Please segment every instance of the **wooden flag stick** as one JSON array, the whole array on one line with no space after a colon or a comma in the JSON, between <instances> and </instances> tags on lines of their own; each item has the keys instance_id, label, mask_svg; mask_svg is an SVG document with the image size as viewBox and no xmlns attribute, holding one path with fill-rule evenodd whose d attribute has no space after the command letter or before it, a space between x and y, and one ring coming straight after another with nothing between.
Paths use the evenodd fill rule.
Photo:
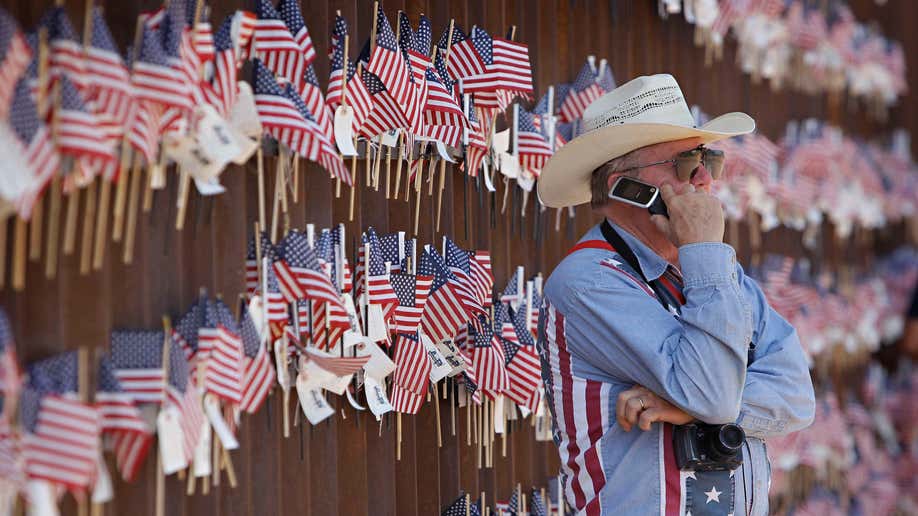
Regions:
<instances>
[{"instance_id":1,"label":"wooden flag stick","mask_svg":"<svg viewBox=\"0 0 918 516\"><path fill-rule=\"evenodd\" d=\"M442 209L443 192L445 188L446 168L446 160L441 159L440 164L440 171L438 195L437 206L436 231L440 232L440 225Z\"/></svg>"},{"instance_id":2,"label":"wooden flag stick","mask_svg":"<svg viewBox=\"0 0 918 516\"><path fill-rule=\"evenodd\" d=\"M400 132L398 146L399 144L399 151L397 160L396 165L396 169L394 189L393 198L397 198L399 190L401 177L402 164L404 157L405 144L403 140L403 136Z\"/></svg>"},{"instance_id":3,"label":"wooden flag stick","mask_svg":"<svg viewBox=\"0 0 918 516\"><path fill-rule=\"evenodd\" d=\"M63 252L65 256L72 255L75 249L76 237L76 232L78 209L80 197L80 190L75 185L72 191L65 195L68 201L67 211L65 217L64 235ZM75 174L81 173L78 170L73 172ZM76 163L73 167L80 167Z\"/></svg>"},{"instance_id":4,"label":"wooden flag stick","mask_svg":"<svg viewBox=\"0 0 918 516\"><path fill-rule=\"evenodd\" d=\"M392 146L387 149L386 160L385 187L385 197L387 200L390 199L390 193L391 161L393 150ZM400 136L398 141L397 141L396 145L400 145Z\"/></svg>"},{"instance_id":5,"label":"wooden flag stick","mask_svg":"<svg viewBox=\"0 0 918 516\"><path fill-rule=\"evenodd\" d=\"M183 230L189 201L191 186L191 175L187 171L183 170L177 164L176 167L179 172L180 177L179 188L177 194L177 211L175 225L175 229L179 231Z\"/></svg>"},{"instance_id":6,"label":"wooden flag stick","mask_svg":"<svg viewBox=\"0 0 918 516\"><path fill-rule=\"evenodd\" d=\"M413 235L418 235L419 226L419 222L420 208L422 195L421 188L421 184L423 173L423 169L419 167L415 180L416 199L415 214L414 231Z\"/></svg>"},{"instance_id":7,"label":"wooden flag stick","mask_svg":"<svg viewBox=\"0 0 918 516\"><path fill-rule=\"evenodd\" d=\"M83 220L80 262L80 275L86 276L90 271L93 247L93 225L97 208L96 203L96 180L94 179L85 187L86 198Z\"/></svg>"},{"instance_id":8,"label":"wooden flag stick","mask_svg":"<svg viewBox=\"0 0 918 516\"><path fill-rule=\"evenodd\" d=\"M57 269L59 234L59 225L62 196L62 178L56 174L51 183L49 209L49 219L46 248L45 277L52 280L56 275Z\"/></svg>"},{"instance_id":9,"label":"wooden flag stick","mask_svg":"<svg viewBox=\"0 0 918 516\"><path fill-rule=\"evenodd\" d=\"M396 416L397 435L397 439L396 457L397 461L401 461L401 455L402 433L402 415L400 411Z\"/></svg>"},{"instance_id":10,"label":"wooden flag stick","mask_svg":"<svg viewBox=\"0 0 918 516\"><path fill-rule=\"evenodd\" d=\"M169 360L170 346L172 341L171 318L167 315L162 316L162 324L164 332L164 341L162 347L162 395L164 400L168 389L169 367ZM161 458L161 452L157 454L157 472L155 502L155 512L156 516L164 516L165 512L164 506L165 490L165 475Z\"/></svg>"},{"instance_id":11,"label":"wooden flag stick","mask_svg":"<svg viewBox=\"0 0 918 516\"><path fill-rule=\"evenodd\" d=\"M465 498L465 500L466 516L470 516L470 511L471 505L470 498L470 494L466 493Z\"/></svg>"},{"instance_id":12,"label":"wooden flag stick","mask_svg":"<svg viewBox=\"0 0 918 516\"><path fill-rule=\"evenodd\" d=\"M138 212L138 205L140 193L140 185L142 176L142 172L140 168L140 162L141 158L139 154L135 154L130 187L127 216L127 224L122 259L124 264L132 264Z\"/></svg>"},{"instance_id":13,"label":"wooden flag stick","mask_svg":"<svg viewBox=\"0 0 918 516\"><path fill-rule=\"evenodd\" d=\"M260 228L266 228L265 195L264 175L263 154L260 140L257 150L257 163L258 185L258 197L259 219Z\"/></svg>"},{"instance_id":14,"label":"wooden flag stick","mask_svg":"<svg viewBox=\"0 0 918 516\"><path fill-rule=\"evenodd\" d=\"M104 258L105 244L107 239L108 219L111 193L112 179L102 177L100 187L95 232L95 243L93 253L92 268L97 271L101 270Z\"/></svg>"},{"instance_id":15,"label":"wooden flag stick","mask_svg":"<svg viewBox=\"0 0 918 516\"><path fill-rule=\"evenodd\" d=\"M90 359L88 346L80 346L78 349L77 377L78 381L78 394L80 402L85 404L90 402ZM88 514L88 508L89 497L83 496L78 501L78 513L82 516Z\"/></svg>"},{"instance_id":16,"label":"wooden flag stick","mask_svg":"<svg viewBox=\"0 0 918 516\"><path fill-rule=\"evenodd\" d=\"M372 185L372 158L371 153L372 145L370 140L366 141L364 160L365 158L365 182L366 188L370 188Z\"/></svg>"},{"instance_id":17,"label":"wooden flag stick","mask_svg":"<svg viewBox=\"0 0 918 516\"><path fill-rule=\"evenodd\" d=\"M143 213L148 213L152 210L153 202L153 182L155 175L161 171L161 163L148 163L147 171L147 180L145 184L142 202L142 209ZM166 160L162 156L161 161Z\"/></svg>"},{"instance_id":18,"label":"wooden flag stick","mask_svg":"<svg viewBox=\"0 0 918 516\"><path fill-rule=\"evenodd\" d=\"M356 166L357 158L355 155L352 159L351 174L352 184L350 188L349 209L349 221L354 221L355 203L355 198L356 190L358 182L358 176L356 173Z\"/></svg>"},{"instance_id":19,"label":"wooden flag stick","mask_svg":"<svg viewBox=\"0 0 918 516\"><path fill-rule=\"evenodd\" d=\"M472 441L472 420L473 412L472 408L473 402L469 399L467 406L466 429L466 440L467 446L471 447Z\"/></svg>"},{"instance_id":20,"label":"wooden flag stick","mask_svg":"<svg viewBox=\"0 0 918 516\"><path fill-rule=\"evenodd\" d=\"M297 205L298 201L300 169L299 165L300 163L300 158L294 154L293 161L293 182L292 202Z\"/></svg>"},{"instance_id":21,"label":"wooden flag stick","mask_svg":"<svg viewBox=\"0 0 918 516\"><path fill-rule=\"evenodd\" d=\"M434 384L434 391L433 402L435 406L436 427L437 437L437 442L438 448L442 448L442 437L441 422L440 411L439 388L439 384Z\"/></svg>"},{"instance_id":22,"label":"wooden flag stick","mask_svg":"<svg viewBox=\"0 0 918 516\"><path fill-rule=\"evenodd\" d=\"M211 448L212 480L214 487L219 487L221 480L221 460L222 456L220 452L221 447L221 442L219 438L215 438Z\"/></svg>"},{"instance_id":23,"label":"wooden flag stick","mask_svg":"<svg viewBox=\"0 0 918 516\"><path fill-rule=\"evenodd\" d=\"M35 202L29 223L29 260L35 262L40 260L42 240L43 218L44 204L43 197L39 197Z\"/></svg>"},{"instance_id":24,"label":"wooden flag stick","mask_svg":"<svg viewBox=\"0 0 918 516\"><path fill-rule=\"evenodd\" d=\"M124 226L124 216L127 200L130 181L131 176L136 172L131 166L133 151L129 148L122 147L121 166L117 185L115 193L115 199L113 209L113 216L112 239L115 242L120 242L123 236Z\"/></svg>"},{"instance_id":25,"label":"wooden flag stick","mask_svg":"<svg viewBox=\"0 0 918 516\"><path fill-rule=\"evenodd\" d=\"M427 178L428 188L428 196L431 197L433 196L433 192L435 179L435 166L436 162L432 157L429 161L429 166Z\"/></svg>"},{"instance_id":26,"label":"wooden flag stick","mask_svg":"<svg viewBox=\"0 0 918 516\"><path fill-rule=\"evenodd\" d=\"M0 277L0 290L4 289L6 284L7 255L6 251L7 247L8 229L9 219L2 219L0 222L0 252Z\"/></svg>"},{"instance_id":27,"label":"wooden flag stick","mask_svg":"<svg viewBox=\"0 0 918 516\"><path fill-rule=\"evenodd\" d=\"M380 145L374 157L375 159L373 170L373 185L374 191L379 191L379 179L380 165L382 160L383 148L384 147L380 141Z\"/></svg>"},{"instance_id":28,"label":"wooden flag stick","mask_svg":"<svg viewBox=\"0 0 918 516\"><path fill-rule=\"evenodd\" d=\"M222 463L227 471L227 475L230 483L231 488L235 489L238 484L234 466L229 451L221 447L222 451Z\"/></svg>"},{"instance_id":29,"label":"wooden flag stick","mask_svg":"<svg viewBox=\"0 0 918 516\"><path fill-rule=\"evenodd\" d=\"M282 159L279 152L276 163L275 176L275 185L273 199L272 213L271 228L270 233L272 242L278 242L278 237L277 233L282 190L285 189L282 166Z\"/></svg>"},{"instance_id":30,"label":"wooden flag stick","mask_svg":"<svg viewBox=\"0 0 918 516\"><path fill-rule=\"evenodd\" d=\"M12 287L16 291L22 291L25 286L26 252L27 224L25 220L17 216L15 219L14 234L13 269Z\"/></svg>"},{"instance_id":31,"label":"wooden flag stick","mask_svg":"<svg viewBox=\"0 0 918 516\"><path fill-rule=\"evenodd\" d=\"M449 391L448 399L448 403L450 407L451 429L451 436L456 437L456 416L455 403L452 399L453 395L453 389L449 388L448 393Z\"/></svg>"}]
</instances>

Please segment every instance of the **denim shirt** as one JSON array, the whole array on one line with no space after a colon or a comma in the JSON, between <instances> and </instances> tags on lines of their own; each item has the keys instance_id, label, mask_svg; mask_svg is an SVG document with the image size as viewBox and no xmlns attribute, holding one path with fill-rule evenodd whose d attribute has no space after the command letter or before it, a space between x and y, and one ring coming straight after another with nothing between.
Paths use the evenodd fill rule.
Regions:
<instances>
[{"instance_id":1,"label":"denim shirt","mask_svg":"<svg viewBox=\"0 0 918 516\"><path fill-rule=\"evenodd\" d=\"M698 243L679 247L684 305L664 307L650 288L618 253L603 248L582 248L566 256L545 283L538 342L548 403L552 414L555 441L559 448L566 501L580 514L768 514L769 468L764 439L805 428L814 418L814 394L807 363L794 328L769 306L759 286L744 274L730 245L719 243ZM697 473L677 470L672 444L672 425L656 423L646 433L636 426L627 433L616 422L615 411L618 394L639 383L701 421L714 424L737 422L748 436L743 449L743 466L732 472ZM675 268L635 237L613 224L614 228L635 254L643 276L652 282ZM598 225L580 241L605 241Z\"/></svg>"}]
</instances>

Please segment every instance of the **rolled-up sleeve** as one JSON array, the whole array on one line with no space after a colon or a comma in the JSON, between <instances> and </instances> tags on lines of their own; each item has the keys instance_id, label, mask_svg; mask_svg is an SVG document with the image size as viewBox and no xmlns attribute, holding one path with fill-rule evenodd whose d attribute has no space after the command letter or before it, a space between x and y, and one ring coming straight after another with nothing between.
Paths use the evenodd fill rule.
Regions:
<instances>
[{"instance_id":1,"label":"rolled-up sleeve","mask_svg":"<svg viewBox=\"0 0 918 516\"><path fill-rule=\"evenodd\" d=\"M754 312L760 314L757 320L754 342L755 346L753 362L748 366L740 414L737 421L749 436L764 438L786 434L809 426L813 421L815 410L814 390L806 359L796 331L789 323L769 306L760 288L747 278L745 282L747 297L751 298Z\"/></svg>"},{"instance_id":2,"label":"rolled-up sleeve","mask_svg":"<svg viewBox=\"0 0 918 516\"><path fill-rule=\"evenodd\" d=\"M569 350L584 362L624 381L643 385L700 420L710 423L734 422L739 415L746 370L747 351L752 332L752 314L737 281L734 250L725 244L696 244L679 248L686 302L678 318L661 307L657 299L621 270L611 270L590 282L580 282L577 287L572 287L566 329Z\"/></svg>"}]
</instances>

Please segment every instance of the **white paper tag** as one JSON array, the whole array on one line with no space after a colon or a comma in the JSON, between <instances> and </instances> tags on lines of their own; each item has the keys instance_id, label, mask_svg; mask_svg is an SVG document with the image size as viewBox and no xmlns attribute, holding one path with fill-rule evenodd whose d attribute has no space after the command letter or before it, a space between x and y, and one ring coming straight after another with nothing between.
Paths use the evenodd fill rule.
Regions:
<instances>
[{"instance_id":1,"label":"white paper tag","mask_svg":"<svg viewBox=\"0 0 918 516\"><path fill-rule=\"evenodd\" d=\"M468 395L466 388L461 384L458 389L458 406L461 408L466 406L469 402Z\"/></svg>"},{"instance_id":2,"label":"white paper tag","mask_svg":"<svg viewBox=\"0 0 918 516\"><path fill-rule=\"evenodd\" d=\"M502 174L509 178L517 178L520 174L520 165L517 157L513 155L504 153L498 154L499 164L498 168Z\"/></svg>"},{"instance_id":3,"label":"white paper tag","mask_svg":"<svg viewBox=\"0 0 918 516\"><path fill-rule=\"evenodd\" d=\"M114 495L111 477L105 461L100 451L97 461L97 468L95 481L91 498L92 503L97 504L103 504L112 500Z\"/></svg>"},{"instance_id":4,"label":"white paper tag","mask_svg":"<svg viewBox=\"0 0 918 516\"><path fill-rule=\"evenodd\" d=\"M218 399L214 396L209 394L205 396L204 403L205 411L208 418L223 447L228 450L234 450L239 447L239 443L226 423L221 411Z\"/></svg>"},{"instance_id":5,"label":"white paper tag","mask_svg":"<svg viewBox=\"0 0 918 516\"><path fill-rule=\"evenodd\" d=\"M287 340L285 336L283 338L275 340L274 345L274 354L276 366L276 373L278 384L286 391L291 388L291 383L289 370L287 360Z\"/></svg>"},{"instance_id":6,"label":"white paper tag","mask_svg":"<svg viewBox=\"0 0 918 516\"><path fill-rule=\"evenodd\" d=\"M531 412L527 406L523 405L518 405L521 414L523 419L527 418L531 413Z\"/></svg>"},{"instance_id":7,"label":"white paper tag","mask_svg":"<svg viewBox=\"0 0 918 516\"><path fill-rule=\"evenodd\" d=\"M301 407L304 413L311 424L315 425L333 415L334 411L325 399L320 389L316 388L310 388L306 385L306 381L302 375L298 375L296 382L297 392Z\"/></svg>"},{"instance_id":8,"label":"white paper tag","mask_svg":"<svg viewBox=\"0 0 918 516\"><path fill-rule=\"evenodd\" d=\"M42 480L29 480L26 485L25 496L28 500L27 508L29 516L59 516L59 512L53 487L50 482Z\"/></svg>"},{"instance_id":9,"label":"white paper tag","mask_svg":"<svg viewBox=\"0 0 918 516\"><path fill-rule=\"evenodd\" d=\"M262 297L258 295L253 295L250 300L248 306L248 311L259 335L260 339L263 343L266 339L266 330L263 318L259 315L263 313Z\"/></svg>"},{"instance_id":10,"label":"white paper tag","mask_svg":"<svg viewBox=\"0 0 918 516\"><path fill-rule=\"evenodd\" d=\"M169 407L160 411L156 420L156 424L159 446L159 451L162 462L164 474L169 475L187 467L187 462L184 455L183 444L183 433L180 422L180 415L175 407Z\"/></svg>"},{"instance_id":11,"label":"white paper tag","mask_svg":"<svg viewBox=\"0 0 918 516\"><path fill-rule=\"evenodd\" d=\"M220 183L218 178L214 177L206 181L203 181L197 178L193 178L194 183L199 194L203 196L209 196L218 195L223 193L227 190Z\"/></svg>"},{"instance_id":12,"label":"white paper tag","mask_svg":"<svg viewBox=\"0 0 918 516\"><path fill-rule=\"evenodd\" d=\"M238 81L239 90L237 96L237 100L229 116L230 124L245 135L256 138L260 137L262 133L262 128L255 102L253 91L250 85L244 81Z\"/></svg>"},{"instance_id":13,"label":"white paper tag","mask_svg":"<svg viewBox=\"0 0 918 516\"><path fill-rule=\"evenodd\" d=\"M211 463L211 445L212 437L210 429L210 424L206 418L201 422L200 438L194 450L193 465L192 469L194 477L203 477L212 474Z\"/></svg>"},{"instance_id":14,"label":"white paper tag","mask_svg":"<svg viewBox=\"0 0 918 516\"><path fill-rule=\"evenodd\" d=\"M505 410L504 405L504 401L505 397L502 395L498 395L496 399L493 411L494 416L494 429L496 434L503 434L505 430L505 419L504 414Z\"/></svg>"},{"instance_id":15,"label":"white paper tag","mask_svg":"<svg viewBox=\"0 0 918 516\"><path fill-rule=\"evenodd\" d=\"M518 186L526 192L531 192L533 188L535 182L535 178L532 173L527 170L522 169L517 177L517 182Z\"/></svg>"},{"instance_id":16,"label":"white paper tag","mask_svg":"<svg viewBox=\"0 0 918 516\"><path fill-rule=\"evenodd\" d=\"M491 146L496 154L504 153L508 152L510 140L510 129L498 132L494 132L492 137Z\"/></svg>"},{"instance_id":17,"label":"white paper tag","mask_svg":"<svg viewBox=\"0 0 918 516\"><path fill-rule=\"evenodd\" d=\"M192 137L182 137L184 138L167 139L164 144L164 147L167 157L176 163L180 170L202 180L208 180L217 176L222 169L221 164L210 159L203 150L201 146Z\"/></svg>"},{"instance_id":18,"label":"white paper tag","mask_svg":"<svg viewBox=\"0 0 918 516\"><path fill-rule=\"evenodd\" d=\"M505 417L507 421L516 421L518 418L518 414L517 409L518 405L510 399L506 399L504 404L505 412ZM522 409L524 407L519 407Z\"/></svg>"},{"instance_id":19,"label":"white paper tag","mask_svg":"<svg viewBox=\"0 0 918 516\"><path fill-rule=\"evenodd\" d=\"M360 321L352 296L348 295L342 295L343 302L348 315L351 328L351 331L356 333L362 336L362 331Z\"/></svg>"},{"instance_id":20,"label":"white paper tag","mask_svg":"<svg viewBox=\"0 0 918 516\"><path fill-rule=\"evenodd\" d=\"M375 304L370 304L367 309L368 325L368 337L375 342L385 341L388 340L388 332L381 305Z\"/></svg>"},{"instance_id":21,"label":"white paper tag","mask_svg":"<svg viewBox=\"0 0 918 516\"><path fill-rule=\"evenodd\" d=\"M431 362L430 380L435 383L447 376L452 369L451 365L448 363L438 349L427 335L420 333L420 337Z\"/></svg>"},{"instance_id":22,"label":"white paper tag","mask_svg":"<svg viewBox=\"0 0 918 516\"><path fill-rule=\"evenodd\" d=\"M391 404L388 399L385 388L382 382L370 376L366 376L364 385L365 393L368 405L371 411L377 418L382 415L393 410Z\"/></svg>"},{"instance_id":23,"label":"white paper tag","mask_svg":"<svg viewBox=\"0 0 918 516\"><path fill-rule=\"evenodd\" d=\"M446 161L451 163L455 163L455 161L450 155L445 144L439 140L435 140L435 146L438 153L441 158Z\"/></svg>"},{"instance_id":24,"label":"white paper tag","mask_svg":"<svg viewBox=\"0 0 918 516\"><path fill-rule=\"evenodd\" d=\"M352 106L339 105L336 109L334 117L334 135L337 146L342 155L347 156L357 156L357 151L354 145L353 136L353 128L354 112Z\"/></svg>"},{"instance_id":25,"label":"white paper tag","mask_svg":"<svg viewBox=\"0 0 918 516\"><path fill-rule=\"evenodd\" d=\"M485 186L489 192L495 192L496 190L492 182L491 178L491 174L489 169L488 160L484 159L482 162L482 173L484 177Z\"/></svg>"},{"instance_id":26,"label":"white paper tag","mask_svg":"<svg viewBox=\"0 0 918 516\"><path fill-rule=\"evenodd\" d=\"M352 330L347 330L343 332L342 337L343 345L345 350L358 345L363 342L364 337L359 333Z\"/></svg>"},{"instance_id":27,"label":"white paper tag","mask_svg":"<svg viewBox=\"0 0 918 516\"><path fill-rule=\"evenodd\" d=\"M229 128L237 144L239 151L231 160L234 164L241 165L245 164L257 150L258 146L258 141L241 131L240 129L230 125Z\"/></svg>"},{"instance_id":28,"label":"white paper tag","mask_svg":"<svg viewBox=\"0 0 918 516\"><path fill-rule=\"evenodd\" d=\"M357 349L356 356L370 356L370 358L364 366L367 377L374 377L380 381L390 374L395 370L395 364L379 346L369 338L363 338Z\"/></svg>"},{"instance_id":29,"label":"white paper tag","mask_svg":"<svg viewBox=\"0 0 918 516\"><path fill-rule=\"evenodd\" d=\"M396 147L398 143L398 129L393 129L381 134L379 140L380 143L388 147Z\"/></svg>"},{"instance_id":30,"label":"white paper tag","mask_svg":"<svg viewBox=\"0 0 918 516\"><path fill-rule=\"evenodd\" d=\"M465 368L465 363L461 356L459 351L451 340L444 340L436 345L444 359L451 368L447 376L454 376L462 372Z\"/></svg>"},{"instance_id":31,"label":"white paper tag","mask_svg":"<svg viewBox=\"0 0 918 516\"><path fill-rule=\"evenodd\" d=\"M219 115L214 107L209 105L196 107L195 114L199 118L195 135L200 148L205 155L212 161L218 164L220 171L242 151L234 136L229 124Z\"/></svg>"}]
</instances>

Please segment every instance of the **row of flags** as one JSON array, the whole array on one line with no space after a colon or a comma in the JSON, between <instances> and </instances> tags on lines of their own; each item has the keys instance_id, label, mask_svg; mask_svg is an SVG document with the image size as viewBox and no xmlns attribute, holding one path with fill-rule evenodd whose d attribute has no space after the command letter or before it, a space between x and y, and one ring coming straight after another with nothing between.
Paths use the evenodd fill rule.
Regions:
<instances>
[{"instance_id":1,"label":"row of flags","mask_svg":"<svg viewBox=\"0 0 918 516\"><path fill-rule=\"evenodd\" d=\"M758 133L711 144L727 154L723 180L714 183L713 191L723 202L727 216L734 220L747 219L752 213L758 217L761 230L768 231L782 225L801 231L811 227L819 227L824 219L830 220L838 237L847 238L856 226L871 229L883 227L911 217L918 205L918 167L911 157L908 133L900 130L893 133L890 143L870 142L845 134L838 128L814 119L789 122L784 136L775 142Z\"/></svg>"},{"instance_id":2,"label":"row of flags","mask_svg":"<svg viewBox=\"0 0 918 516\"><path fill-rule=\"evenodd\" d=\"M846 90L850 96L878 105L880 112L872 108L869 113L880 115L907 91L905 52L901 43L887 38L871 24L859 22L846 2L815 3L802 0L725 0L718 2L659 0L660 16L665 17L682 12L686 21L696 26L696 44L703 42L709 46L709 53L720 55L725 36L731 31L738 43L738 63L743 71L752 75L754 79L765 78L776 88L788 83L796 89L811 93Z\"/></svg>"},{"instance_id":3,"label":"row of flags","mask_svg":"<svg viewBox=\"0 0 918 516\"><path fill-rule=\"evenodd\" d=\"M324 230L290 231L275 245L264 232L250 241L245 263L246 291L235 308L203 291L180 316L165 319L161 329L115 329L107 353L82 360L83 351L68 351L20 369L8 320L0 317L0 381L3 402L0 420L0 451L15 459L0 473L23 491L38 482L50 492L72 491L77 498L92 494L94 501L107 501L104 485L111 485L100 454L111 449L122 478L132 480L151 451L158 453L166 475L187 469L194 477L209 475L220 464L211 462L213 446L230 452L239 446L236 434L243 413L256 413L275 386L287 395L295 388L300 408L313 425L336 413L325 397L330 393L346 397L356 410L369 410L378 418L389 412L416 414L435 384L451 377L459 384L461 405L491 403L513 419L531 416L547 427L542 391L541 368L535 344L541 288L540 275L526 281L520 267L499 295L494 295L489 252L463 249L446 237L441 250L420 246L402 232L380 235L371 227L361 235L352 271L343 225ZM59 467L61 456L67 459L68 467ZM150 446L157 435L158 449Z\"/></svg>"},{"instance_id":4,"label":"row of flags","mask_svg":"<svg viewBox=\"0 0 918 516\"><path fill-rule=\"evenodd\" d=\"M767 255L759 266L751 265L746 271L759 282L771 306L794 326L799 335L805 353L812 367L818 369L820 363L841 355L856 355L860 353L877 351L882 344L896 341L901 337L906 324L905 317L913 295L912 288L918 278L918 256L912 248L903 247L875 262L868 273L855 274L849 269L819 270L807 259L795 259L785 256Z\"/></svg>"},{"instance_id":5,"label":"row of flags","mask_svg":"<svg viewBox=\"0 0 918 516\"><path fill-rule=\"evenodd\" d=\"M518 485L509 498L502 501L495 501L494 506L488 506L484 494L474 500L468 494L460 494L460 496L441 511L441 516L481 516L487 513L499 516L545 516L566 514L557 503L557 492L544 489L531 488L527 494Z\"/></svg>"}]
</instances>

